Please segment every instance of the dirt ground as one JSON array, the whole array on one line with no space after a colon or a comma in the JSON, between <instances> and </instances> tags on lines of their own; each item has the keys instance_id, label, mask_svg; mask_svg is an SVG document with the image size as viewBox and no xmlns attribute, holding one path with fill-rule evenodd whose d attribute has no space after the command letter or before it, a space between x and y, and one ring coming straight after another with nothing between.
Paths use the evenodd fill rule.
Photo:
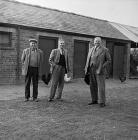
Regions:
<instances>
[{"instance_id":1,"label":"dirt ground","mask_svg":"<svg viewBox=\"0 0 138 140\"><path fill-rule=\"evenodd\" d=\"M91 101L89 90L89 87L84 83L82 79L79 79L65 84L63 95L63 101L59 101L55 100L52 102L47 101L49 94L49 89L50 85L46 86L42 83L39 84L39 102L35 102L31 101L27 102L24 102L24 85L14 85L0 86L0 140L138 140L138 80L130 80L124 83L120 83L120 81L112 80L107 80L106 84L107 90L106 96L107 98L107 105L105 108L101 108L97 105L90 106L86 105Z\"/></svg>"}]
</instances>

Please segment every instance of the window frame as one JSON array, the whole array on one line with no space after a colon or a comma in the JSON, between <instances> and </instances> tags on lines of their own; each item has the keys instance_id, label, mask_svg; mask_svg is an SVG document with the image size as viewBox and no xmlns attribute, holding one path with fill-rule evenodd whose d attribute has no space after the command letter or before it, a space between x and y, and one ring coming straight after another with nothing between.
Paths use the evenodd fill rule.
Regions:
<instances>
[{"instance_id":1,"label":"window frame","mask_svg":"<svg viewBox=\"0 0 138 140\"><path fill-rule=\"evenodd\" d=\"M0 44L0 49L2 50L9 49L13 49L12 46L12 32L0 31L0 34L3 34L8 35L9 43L6 44L5 42L5 44L1 43Z\"/></svg>"}]
</instances>

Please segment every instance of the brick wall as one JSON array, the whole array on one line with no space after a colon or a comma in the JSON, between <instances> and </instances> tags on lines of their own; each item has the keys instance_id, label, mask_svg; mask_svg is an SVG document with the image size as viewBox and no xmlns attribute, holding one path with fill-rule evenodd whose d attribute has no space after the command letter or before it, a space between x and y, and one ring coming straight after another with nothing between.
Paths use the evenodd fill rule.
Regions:
<instances>
[{"instance_id":1,"label":"brick wall","mask_svg":"<svg viewBox=\"0 0 138 140\"><path fill-rule=\"evenodd\" d=\"M16 78L17 62L17 50L16 52L17 44L17 33L16 29L12 28L0 27L0 31L11 32L12 36L11 37L11 47L7 48L0 48L0 84L12 84L16 83Z\"/></svg>"},{"instance_id":2,"label":"brick wall","mask_svg":"<svg viewBox=\"0 0 138 140\"><path fill-rule=\"evenodd\" d=\"M6 49L0 49L0 84L10 84L23 83L24 81L24 76L21 75L21 57L23 50L24 49L28 47L29 47L29 38L35 38L39 40L39 36L47 36L52 37L63 38L65 41L66 46L64 47L68 50L69 54L69 61L71 73L71 78L73 75L73 67L74 49L74 40L76 39L78 40L89 41L92 39L90 38L73 36L69 35L65 35L53 33L41 32L36 30L22 29L18 30L17 28L12 28L0 27L0 31L3 31L12 32L12 36L11 39L12 41L11 48ZM103 45L105 46L106 44L106 40L102 40ZM17 50L19 51L17 54ZM19 38L19 43L18 41Z\"/></svg>"},{"instance_id":3,"label":"brick wall","mask_svg":"<svg viewBox=\"0 0 138 140\"><path fill-rule=\"evenodd\" d=\"M74 39L82 40L86 41L90 41L91 39L89 38L79 37L68 35L58 34L54 33L42 32L38 31L30 30L21 29L20 32L20 59L21 57L21 56L23 49L27 48L29 45L29 41L27 40L31 37L33 37L39 40L39 36L55 37L59 38L63 38L65 41L65 48L68 50L69 56L70 71L71 70L70 76L73 77L73 65L74 49ZM21 76L21 62L20 64L20 81L22 81L23 83L24 78L25 77Z\"/></svg>"},{"instance_id":4,"label":"brick wall","mask_svg":"<svg viewBox=\"0 0 138 140\"><path fill-rule=\"evenodd\" d=\"M37 38L35 39L39 40L39 36L45 36L52 37L63 38L65 41L65 47L68 51L69 55L69 62L71 70L71 77L73 74L73 57L74 49L73 51L74 47L73 36L65 35L64 35L53 33L42 32L30 30L21 29L20 32L20 53L19 57L20 59L23 51L23 49L24 49L28 47L29 45L29 41L28 41L30 37L33 38ZM20 71L19 69L20 73L19 71L20 75L20 82L22 83L24 79L24 76L21 76L21 60L20 62Z\"/></svg>"},{"instance_id":5,"label":"brick wall","mask_svg":"<svg viewBox=\"0 0 138 140\"><path fill-rule=\"evenodd\" d=\"M52 37L63 38L65 41L66 46L64 47L68 50L69 54L69 61L71 73L70 73L71 75L69 76L73 77L73 67L74 49L74 39L82 40L86 41L90 41L92 39L88 38L80 37L75 36L58 34L54 33L41 32L36 30L22 29L18 30L17 28L12 28L0 27L0 30L10 32L12 32L12 41L11 48L9 49L1 49L0 52L1 61L0 62L0 84L10 84L23 83L24 81L24 76L21 75L21 57L23 50L24 49L28 47L29 47L29 38L35 38L39 40L39 36L47 36ZM19 40L19 45L18 42L18 38ZM18 50L19 50L18 54L17 51ZM19 62L19 63L16 62L20 61ZM19 55L18 57L16 56ZM18 46L18 49L17 48ZM20 60L17 60L18 59ZM17 72L18 71L20 72Z\"/></svg>"}]
</instances>

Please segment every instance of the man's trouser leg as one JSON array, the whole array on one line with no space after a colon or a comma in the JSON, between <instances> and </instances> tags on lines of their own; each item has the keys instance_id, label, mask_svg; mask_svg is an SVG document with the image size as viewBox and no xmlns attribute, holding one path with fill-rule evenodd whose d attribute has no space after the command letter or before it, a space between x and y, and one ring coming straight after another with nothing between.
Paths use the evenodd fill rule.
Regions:
<instances>
[{"instance_id":1,"label":"man's trouser leg","mask_svg":"<svg viewBox=\"0 0 138 140\"><path fill-rule=\"evenodd\" d=\"M98 91L98 97L99 103L105 103L105 76L103 75L97 75Z\"/></svg>"},{"instance_id":2,"label":"man's trouser leg","mask_svg":"<svg viewBox=\"0 0 138 140\"><path fill-rule=\"evenodd\" d=\"M94 102L98 101L98 92L97 81L95 71L95 69L92 65L90 68L90 90L91 94L92 102Z\"/></svg>"},{"instance_id":3,"label":"man's trouser leg","mask_svg":"<svg viewBox=\"0 0 138 140\"><path fill-rule=\"evenodd\" d=\"M60 71L59 79L58 86L57 99L61 99L63 89L64 85L64 78L65 72L65 68L61 66Z\"/></svg>"},{"instance_id":4,"label":"man's trouser leg","mask_svg":"<svg viewBox=\"0 0 138 140\"><path fill-rule=\"evenodd\" d=\"M52 99L54 98L56 91L59 79L60 73L60 66L59 65L55 65L54 69L53 70L51 84L50 95L49 99L53 100Z\"/></svg>"},{"instance_id":5,"label":"man's trouser leg","mask_svg":"<svg viewBox=\"0 0 138 140\"><path fill-rule=\"evenodd\" d=\"M30 98L30 86L32 74L31 69L32 68L28 67L28 71L26 76L25 77L25 98L28 99Z\"/></svg>"},{"instance_id":6,"label":"man's trouser leg","mask_svg":"<svg viewBox=\"0 0 138 140\"><path fill-rule=\"evenodd\" d=\"M33 99L37 99L38 93L38 67L32 67L32 76L33 90Z\"/></svg>"}]
</instances>

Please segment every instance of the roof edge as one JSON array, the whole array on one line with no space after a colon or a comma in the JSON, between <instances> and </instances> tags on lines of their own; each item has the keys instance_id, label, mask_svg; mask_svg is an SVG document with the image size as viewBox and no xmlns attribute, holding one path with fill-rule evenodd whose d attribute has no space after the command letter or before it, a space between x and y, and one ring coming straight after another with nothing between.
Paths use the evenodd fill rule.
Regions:
<instances>
[{"instance_id":1,"label":"roof edge","mask_svg":"<svg viewBox=\"0 0 138 140\"><path fill-rule=\"evenodd\" d=\"M83 15L74 13L72 12L66 12L68 11L61 10L50 8L44 6L36 5L31 4L22 2L15 0L4 0L2 1L7 1L15 3L17 3L25 5L39 8L46 9L59 12L64 13L70 14L83 17L87 18L92 19L103 21L108 22L108 20L101 19L95 18L88 16Z\"/></svg>"},{"instance_id":2,"label":"roof edge","mask_svg":"<svg viewBox=\"0 0 138 140\"><path fill-rule=\"evenodd\" d=\"M124 26L135 27L133 28L138 28L138 27L129 25L123 24L117 22L111 21L107 21L109 22L122 25Z\"/></svg>"},{"instance_id":3,"label":"roof edge","mask_svg":"<svg viewBox=\"0 0 138 140\"><path fill-rule=\"evenodd\" d=\"M91 35L78 33L63 31L59 30L55 30L42 28L29 26L15 24L7 23L1 23L0 21L0 26L9 27L13 27L18 28L19 27L23 29L31 29L38 30L42 32L56 33L65 34L77 36L90 38L94 37L93 38L97 36L95 35ZM108 37L98 36L105 39L113 40L111 39L116 40L131 42L131 40L120 39L114 38L110 38Z\"/></svg>"}]
</instances>

